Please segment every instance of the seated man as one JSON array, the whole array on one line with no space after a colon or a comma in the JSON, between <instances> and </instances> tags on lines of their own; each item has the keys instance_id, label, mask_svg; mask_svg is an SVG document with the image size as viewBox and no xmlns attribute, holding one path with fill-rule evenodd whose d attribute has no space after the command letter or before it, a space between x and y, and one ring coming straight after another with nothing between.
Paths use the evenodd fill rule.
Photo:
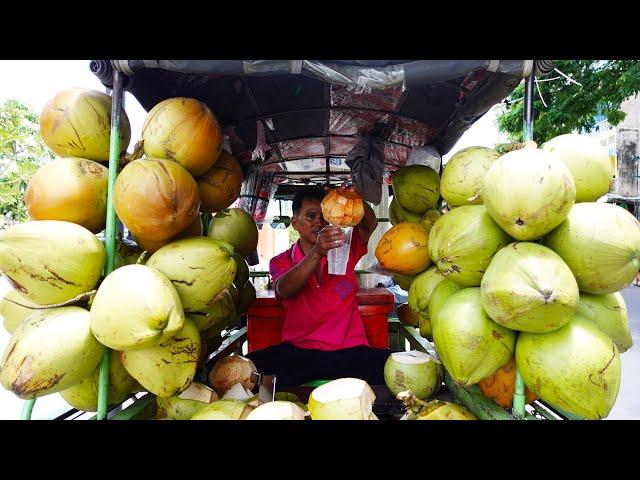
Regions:
<instances>
[{"instance_id":1,"label":"seated man","mask_svg":"<svg viewBox=\"0 0 640 480\"><path fill-rule=\"evenodd\" d=\"M377 226L377 219L369 205L365 203L365 215L359 225L353 228L349 259L346 275L329 275L326 255L329 250L343 245L344 235L339 227L327 225L321 210L321 202L327 192L317 187L307 187L296 194L293 200L292 226L300 233L299 241L289 249L271 259L270 270L276 293L285 308L282 343L246 354L262 374L276 374L278 385L289 386L298 385L314 380L349 377L360 378L371 384L384 384L383 369L391 349L370 348L358 308L357 293L359 287L355 273L355 264L366 254L368 240Z\"/></svg>"}]
</instances>

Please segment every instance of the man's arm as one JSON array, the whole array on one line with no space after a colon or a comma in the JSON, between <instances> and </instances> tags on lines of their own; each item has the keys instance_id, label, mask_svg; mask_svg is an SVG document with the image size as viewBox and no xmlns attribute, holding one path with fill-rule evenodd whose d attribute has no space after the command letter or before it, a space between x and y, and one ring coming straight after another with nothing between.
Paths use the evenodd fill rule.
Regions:
<instances>
[{"instance_id":1,"label":"man's arm","mask_svg":"<svg viewBox=\"0 0 640 480\"><path fill-rule=\"evenodd\" d=\"M378 223L375 213L366 201L363 201L365 214L358 226L360 237L366 244L374 231L377 227Z\"/></svg>"}]
</instances>

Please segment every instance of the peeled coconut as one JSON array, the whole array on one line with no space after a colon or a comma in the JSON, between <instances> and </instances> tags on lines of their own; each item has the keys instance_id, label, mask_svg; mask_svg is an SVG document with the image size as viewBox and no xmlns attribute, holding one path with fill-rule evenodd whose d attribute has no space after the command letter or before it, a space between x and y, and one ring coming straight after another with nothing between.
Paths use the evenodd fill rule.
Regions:
<instances>
[{"instance_id":1,"label":"peeled coconut","mask_svg":"<svg viewBox=\"0 0 640 480\"><path fill-rule=\"evenodd\" d=\"M633 344L633 340L629 329L626 304L622 295L618 292L612 294L598 295L583 293L580 294L580 299L576 308L576 315L592 321L614 341L620 353L627 351Z\"/></svg>"},{"instance_id":2,"label":"peeled coconut","mask_svg":"<svg viewBox=\"0 0 640 480\"><path fill-rule=\"evenodd\" d=\"M401 222L408 222L419 223L422 218L420 214L416 214L402 208L396 200L394 195L391 201L388 208L389 212L389 220L392 225L395 225Z\"/></svg>"},{"instance_id":3,"label":"peeled coconut","mask_svg":"<svg viewBox=\"0 0 640 480\"><path fill-rule=\"evenodd\" d=\"M65 302L92 290L100 279L106 260L105 247L88 229L72 223L62 221L44 220L17 224L0 231L0 270L9 281L12 286L28 299L40 305L47 305Z\"/></svg>"},{"instance_id":4,"label":"peeled coconut","mask_svg":"<svg viewBox=\"0 0 640 480\"><path fill-rule=\"evenodd\" d=\"M543 239L543 243L560 255L573 273L581 292L596 294L605 294L619 291L633 280L640 269L640 223L626 210L613 204L601 203L580 203L573 207L565 222Z\"/></svg>"},{"instance_id":5,"label":"peeled coconut","mask_svg":"<svg viewBox=\"0 0 640 480\"><path fill-rule=\"evenodd\" d=\"M384 369L384 375L385 383L390 392L395 396L402 391L410 389L414 392L415 396L423 400L431 397L439 391L443 380L443 369L441 364L435 361L433 357L423 352L417 351L409 351L392 353L386 361Z\"/></svg>"},{"instance_id":6,"label":"peeled coconut","mask_svg":"<svg viewBox=\"0 0 640 480\"><path fill-rule=\"evenodd\" d=\"M191 420L245 420L254 408L245 402L236 400L218 400L213 402L201 409L191 417Z\"/></svg>"},{"instance_id":7,"label":"peeled coconut","mask_svg":"<svg viewBox=\"0 0 640 480\"><path fill-rule=\"evenodd\" d=\"M568 167L573 177L576 188L576 202L594 202L606 194L609 190L615 173L607 151L597 139L578 134L565 134L555 137L541 146L542 150L552 153Z\"/></svg>"},{"instance_id":8,"label":"peeled coconut","mask_svg":"<svg viewBox=\"0 0 640 480\"><path fill-rule=\"evenodd\" d=\"M89 312L82 308L73 306L36 311L25 319L15 330L5 349L0 365L0 381L3 387L23 399L30 399L62 391L78 383L93 372L101 361L104 349L91 333L90 328Z\"/></svg>"},{"instance_id":9,"label":"peeled coconut","mask_svg":"<svg viewBox=\"0 0 640 480\"><path fill-rule=\"evenodd\" d=\"M432 293L439 283L443 281L446 278L438 271L436 267L433 267L416 276L409 290L408 303L413 311L428 316L428 308Z\"/></svg>"},{"instance_id":10,"label":"peeled coconut","mask_svg":"<svg viewBox=\"0 0 640 480\"><path fill-rule=\"evenodd\" d=\"M414 275L407 275L395 272L392 275L394 280L400 287L406 291L408 291L415 277Z\"/></svg>"},{"instance_id":11,"label":"peeled coconut","mask_svg":"<svg viewBox=\"0 0 640 480\"><path fill-rule=\"evenodd\" d=\"M481 380L478 384L481 391L484 396L491 399L497 404L505 408L512 408L515 389L516 364L514 355L509 362L498 370L493 374ZM530 404L537 398L535 394L525 387L525 403Z\"/></svg>"},{"instance_id":12,"label":"peeled coconut","mask_svg":"<svg viewBox=\"0 0 640 480\"><path fill-rule=\"evenodd\" d=\"M372 389L364 380L353 378L341 378L319 386L312 391L309 398L308 407L312 420L368 420L373 412L373 403L376 397Z\"/></svg>"},{"instance_id":13,"label":"peeled coconut","mask_svg":"<svg viewBox=\"0 0 640 480\"><path fill-rule=\"evenodd\" d=\"M482 280L481 295L483 307L492 320L510 329L538 333L550 332L563 326L569 321L579 300L578 286L570 269L557 254L545 246L528 242L515 242L500 250L494 257Z\"/></svg>"},{"instance_id":14,"label":"peeled coconut","mask_svg":"<svg viewBox=\"0 0 640 480\"><path fill-rule=\"evenodd\" d=\"M59 158L40 167L30 179L25 192L24 201L31 220L58 220L71 222L81 225L96 234L105 228L108 181L108 169L102 165L91 160L72 157L70 158Z\"/></svg>"},{"instance_id":15,"label":"peeled coconut","mask_svg":"<svg viewBox=\"0 0 640 480\"><path fill-rule=\"evenodd\" d=\"M192 237L173 242L161 248L149 258L146 265L159 271L169 279L177 291L185 312L199 311L213 304L232 282L236 273L236 263L232 257L233 252L228 244L205 237Z\"/></svg>"},{"instance_id":16,"label":"peeled coconut","mask_svg":"<svg viewBox=\"0 0 640 480\"><path fill-rule=\"evenodd\" d=\"M256 377L254 374L257 370L253 362L248 358L237 355L230 355L218 361L213 367L209 374L209 382L219 395L223 395L234 385L239 383L247 390L254 390Z\"/></svg>"},{"instance_id":17,"label":"peeled coconut","mask_svg":"<svg viewBox=\"0 0 640 480\"><path fill-rule=\"evenodd\" d=\"M93 372L74 386L60 392L61 397L70 405L75 408L87 412L94 412L98 410L98 397L100 369L100 363ZM138 386L138 382L126 371L120 359L120 352L111 349L110 354L110 359L107 404L112 405L118 404L125 400L128 395L135 391Z\"/></svg>"},{"instance_id":18,"label":"peeled coconut","mask_svg":"<svg viewBox=\"0 0 640 480\"><path fill-rule=\"evenodd\" d=\"M21 324L23 320L33 313L38 311L32 308L26 308L23 306L30 307L40 307L39 305L27 299L16 290L9 290L0 302L0 315L3 319L3 324L6 331L10 333L13 333L17 327Z\"/></svg>"},{"instance_id":19,"label":"peeled coconut","mask_svg":"<svg viewBox=\"0 0 640 480\"><path fill-rule=\"evenodd\" d=\"M433 336L436 349L444 366L456 383L462 386L470 386L492 374L509 361L515 351L516 332L500 325L491 320L481 305L480 288L470 287L453 294L438 313L433 326Z\"/></svg>"},{"instance_id":20,"label":"peeled coconut","mask_svg":"<svg viewBox=\"0 0 640 480\"><path fill-rule=\"evenodd\" d=\"M408 222L403 222L394 226L383 235L376 248L375 254L378 261L383 268L390 271L410 275L415 275L425 270L431 263L428 250L428 234L425 228L420 224Z\"/></svg>"},{"instance_id":21,"label":"peeled coconut","mask_svg":"<svg viewBox=\"0 0 640 480\"><path fill-rule=\"evenodd\" d=\"M218 400L218 396L216 392L205 385L193 381L188 388L181 393L167 398L156 397L157 407L157 418L160 419L166 418L176 420L188 420L199 411L211 403Z\"/></svg>"},{"instance_id":22,"label":"peeled coconut","mask_svg":"<svg viewBox=\"0 0 640 480\"><path fill-rule=\"evenodd\" d=\"M357 191L347 188L336 188L329 191L322 201L321 206L323 216L329 224L344 227L352 227L358 225L364 216L364 201L361 195Z\"/></svg>"},{"instance_id":23,"label":"peeled coconut","mask_svg":"<svg viewBox=\"0 0 640 480\"><path fill-rule=\"evenodd\" d=\"M454 207L466 205L478 205L483 203L482 188L485 175L491 166L500 156L498 152L490 148L478 146L472 146L456 152L445 165L440 184L441 194L449 206Z\"/></svg>"},{"instance_id":24,"label":"peeled coconut","mask_svg":"<svg viewBox=\"0 0 640 480\"><path fill-rule=\"evenodd\" d=\"M273 401L261 405L249 413L246 420L305 420L305 411L294 403L286 401Z\"/></svg>"},{"instance_id":25,"label":"peeled coconut","mask_svg":"<svg viewBox=\"0 0 640 480\"><path fill-rule=\"evenodd\" d=\"M579 316L574 316L571 321L561 328L552 332L541 334L524 332L519 334L515 352L517 365L526 386L543 400L572 414L587 419L598 419L605 418L613 407L619 390L621 378L621 367L619 353L614 341L593 322Z\"/></svg>"},{"instance_id":26,"label":"peeled coconut","mask_svg":"<svg viewBox=\"0 0 640 480\"><path fill-rule=\"evenodd\" d=\"M394 197L402 208L416 214L422 215L428 210L434 208L440 196L440 179L437 172L430 167L423 165L409 165L401 168L392 174L392 180Z\"/></svg>"},{"instance_id":27,"label":"peeled coconut","mask_svg":"<svg viewBox=\"0 0 640 480\"><path fill-rule=\"evenodd\" d=\"M428 306L428 316L430 320L431 326L433 329L433 324L437 316L437 314L446 303L451 296L457 292L465 288L445 278L445 279L438 283L432 292Z\"/></svg>"},{"instance_id":28,"label":"peeled coconut","mask_svg":"<svg viewBox=\"0 0 640 480\"><path fill-rule=\"evenodd\" d=\"M498 250L512 242L511 238L494 222L483 205L470 205L456 208L443 215L434 225L429 235L429 254L441 273L449 279L463 286L479 286L483 276L493 257Z\"/></svg>"},{"instance_id":29,"label":"peeled coconut","mask_svg":"<svg viewBox=\"0 0 640 480\"><path fill-rule=\"evenodd\" d=\"M198 189L201 202L201 212L216 212L232 205L239 196L241 189L243 178L243 174L242 169L238 161L229 153L224 150L222 150L215 164L207 171L197 178Z\"/></svg>"},{"instance_id":30,"label":"peeled coconut","mask_svg":"<svg viewBox=\"0 0 640 480\"><path fill-rule=\"evenodd\" d=\"M167 99L157 104L149 111L142 128L143 144L145 155L174 161L182 165L191 175L196 176L203 174L213 166L221 153L222 141L222 132L216 117L207 105L195 99L182 97Z\"/></svg>"},{"instance_id":31,"label":"peeled coconut","mask_svg":"<svg viewBox=\"0 0 640 480\"><path fill-rule=\"evenodd\" d=\"M235 309L230 293L226 290L223 295L216 301L212 305L201 311L188 313L187 318L191 319L196 325L199 331L204 331L221 322L228 318Z\"/></svg>"},{"instance_id":32,"label":"peeled coconut","mask_svg":"<svg viewBox=\"0 0 640 480\"><path fill-rule=\"evenodd\" d=\"M208 231L207 236L214 239L225 241L233 246L234 251L245 257L251 255L257 247L258 239L258 229L252 216L241 208L230 208L228 209L220 210L211 220Z\"/></svg>"},{"instance_id":33,"label":"peeled coconut","mask_svg":"<svg viewBox=\"0 0 640 480\"><path fill-rule=\"evenodd\" d=\"M249 390L244 388L244 386L240 383L236 383L223 394L222 399L227 400L233 400L248 401L254 398L256 396Z\"/></svg>"},{"instance_id":34,"label":"peeled coconut","mask_svg":"<svg viewBox=\"0 0 640 480\"><path fill-rule=\"evenodd\" d=\"M484 203L489 213L499 226L515 239L522 241L537 239L554 229L564 221L575 201L575 185L571 173L564 163L548 152L534 148L526 148L507 153L494 162L486 174L482 188Z\"/></svg>"},{"instance_id":35,"label":"peeled coconut","mask_svg":"<svg viewBox=\"0 0 640 480\"><path fill-rule=\"evenodd\" d=\"M194 378L201 349L199 332L194 323L186 318L183 328L171 338L159 344L147 348L121 351L121 360L126 370L133 377L148 391L159 397L170 397L180 393L189 387Z\"/></svg>"},{"instance_id":36,"label":"peeled coconut","mask_svg":"<svg viewBox=\"0 0 640 480\"><path fill-rule=\"evenodd\" d=\"M110 348L117 350L125 350L142 349L163 343L178 333L184 327L185 317L178 293L170 281L157 270L143 265L128 265L115 270L107 276L100 286L91 306L91 330L99 341Z\"/></svg>"},{"instance_id":37,"label":"peeled coconut","mask_svg":"<svg viewBox=\"0 0 640 480\"><path fill-rule=\"evenodd\" d=\"M41 137L49 148L55 153L63 157L79 157L101 162L109 162L111 123L112 98L104 92L80 88L72 88L63 90L57 93L54 98L48 101L41 112L39 120ZM123 107L120 114L120 152L126 152L130 141L130 123Z\"/></svg>"}]
</instances>

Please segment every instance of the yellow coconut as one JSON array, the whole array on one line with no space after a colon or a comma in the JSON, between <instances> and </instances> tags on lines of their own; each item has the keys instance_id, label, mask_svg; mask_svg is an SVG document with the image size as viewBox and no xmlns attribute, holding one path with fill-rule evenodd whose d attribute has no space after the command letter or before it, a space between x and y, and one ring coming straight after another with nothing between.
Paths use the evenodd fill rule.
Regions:
<instances>
[{"instance_id":1,"label":"yellow coconut","mask_svg":"<svg viewBox=\"0 0 640 480\"><path fill-rule=\"evenodd\" d=\"M229 153L223 150L213 166L207 171L197 178L198 189L201 200L201 211L213 213L226 208L230 207L240 194L243 178L243 174L242 169L238 161Z\"/></svg>"},{"instance_id":2,"label":"yellow coconut","mask_svg":"<svg viewBox=\"0 0 640 480\"><path fill-rule=\"evenodd\" d=\"M199 411L211 403L218 400L218 396L216 392L205 385L194 381L186 390L179 394L167 398L159 397L156 398L157 406L157 419L188 420Z\"/></svg>"},{"instance_id":3,"label":"yellow coconut","mask_svg":"<svg viewBox=\"0 0 640 480\"><path fill-rule=\"evenodd\" d=\"M41 306L27 299L16 290L9 290L0 302L0 315L3 319L3 326L8 333L13 333L15 330L26 318L37 310L27 307L36 307L41 308Z\"/></svg>"},{"instance_id":4,"label":"yellow coconut","mask_svg":"<svg viewBox=\"0 0 640 480\"><path fill-rule=\"evenodd\" d=\"M392 272L410 275L415 275L423 271L429 266L431 262L428 249L428 234L426 229L422 225L410 222L401 222L393 227L385 233L377 245L375 254L378 261L383 268Z\"/></svg>"}]
</instances>

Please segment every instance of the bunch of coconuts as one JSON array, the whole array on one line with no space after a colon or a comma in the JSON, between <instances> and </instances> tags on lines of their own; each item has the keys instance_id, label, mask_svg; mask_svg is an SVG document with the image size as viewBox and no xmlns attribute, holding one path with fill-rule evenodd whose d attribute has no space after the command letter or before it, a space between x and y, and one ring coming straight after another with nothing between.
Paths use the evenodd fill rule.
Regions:
<instances>
[{"instance_id":1,"label":"bunch of coconuts","mask_svg":"<svg viewBox=\"0 0 640 480\"><path fill-rule=\"evenodd\" d=\"M40 118L41 136L58 158L40 168L29 181L24 198L31 221L0 231L0 271L13 287L0 302L3 325L12 335L0 362L0 383L21 398L28 399L59 392L70 405L89 412L97 409L98 370L105 346L111 348L108 404L117 404L133 392L145 390L166 399L190 388L198 362L204 360L206 338L215 341L256 298L245 257L257 247L258 230L250 214L229 206L238 198L243 173L235 157L221 149L222 137L217 119L205 104L189 98L166 99L151 110L144 124L141 141L134 155L121 157L122 170L116 181L114 204L118 216L137 240L117 243L115 270L105 278L106 250L96 235L105 228L111 109L111 97L101 92L72 88L56 95L45 107ZM129 120L121 110L121 155L125 153L131 137ZM204 237L199 212L216 213ZM152 256L144 264L143 250Z\"/></svg>"}]
</instances>

